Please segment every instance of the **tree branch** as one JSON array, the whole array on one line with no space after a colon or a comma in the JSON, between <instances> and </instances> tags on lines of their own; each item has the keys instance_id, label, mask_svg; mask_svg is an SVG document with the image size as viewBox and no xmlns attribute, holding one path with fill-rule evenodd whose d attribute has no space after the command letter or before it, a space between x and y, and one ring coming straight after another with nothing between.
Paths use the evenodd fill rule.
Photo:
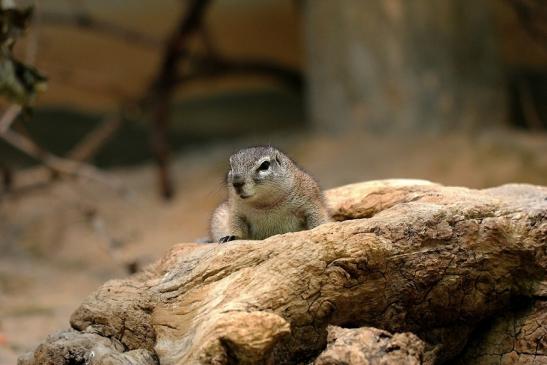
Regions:
<instances>
[{"instance_id":1,"label":"tree branch","mask_svg":"<svg viewBox=\"0 0 547 365\"><path fill-rule=\"evenodd\" d=\"M0 134L1 134L8 130L13 122L16 120L22 110L22 106L15 104L13 104L6 110L0 119Z\"/></svg>"},{"instance_id":2,"label":"tree branch","mask_svg":"<svg viewBox=\"0 0 547 365\"><path fill-rule=\"evenodd\" d=\"M79 161L87 161L93 157L100 149L104 144L110 140L123 123L122 117L119 115L112 115L107 117L94 129L89 133L68 153L67 157L72 160Z\"/></svg>"},{"instance_id":3,"label":"tree branch","mask_svg":"<svg viewBox=\"0 0 547 365\"><path fill-rule=\"evenodd\" d=\"M45 151L28 138L18 133L11 130L7 130L0 133L0 137L13 147L23 152L33 158L39 161L44 165L53 171L70 176L79 177L102 183L120 192L124 192L125 190L118 181L106 176L94 167L90 165L67 159L62 158Z\"/></svg>"},{"instance_id":4,"label":"tree branch","mask_svg":"<svg viewBox=\"0 0 547 365\"><path fill-rule=\"evenodd\" d=\"M187 43L188 39L200 26L207 7L210 3L210 0L191 0L180 20L170 37L164 50L161 64L156 77L149 88L148 99L152 105L152 122L151 145L157 165L159 169L159 177L161 193L165 199L170 199L174 192L168 169L169 149L167 139L167 130L169 115L169 106L172 98L172 94L176 84L177 67L180 59L187 55Z\"/></svg>"}]
</instances>

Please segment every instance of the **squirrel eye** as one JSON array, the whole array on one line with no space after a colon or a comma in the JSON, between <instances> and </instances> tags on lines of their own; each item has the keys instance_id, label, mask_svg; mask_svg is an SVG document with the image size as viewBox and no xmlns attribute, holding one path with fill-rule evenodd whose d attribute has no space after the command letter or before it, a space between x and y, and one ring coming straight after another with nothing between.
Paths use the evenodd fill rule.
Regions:
<instances>
[{"instance_id":1,"label":"squirrel eye","mask_svg":"<svg viewBox=\"0 0 547 365\"><path fill-rule=\"evenodd\" d=\"M264 171L268 170L270 166L270 162L269 161L265 161L259 166L258 171Z\"/></svg>"}]
</instances>

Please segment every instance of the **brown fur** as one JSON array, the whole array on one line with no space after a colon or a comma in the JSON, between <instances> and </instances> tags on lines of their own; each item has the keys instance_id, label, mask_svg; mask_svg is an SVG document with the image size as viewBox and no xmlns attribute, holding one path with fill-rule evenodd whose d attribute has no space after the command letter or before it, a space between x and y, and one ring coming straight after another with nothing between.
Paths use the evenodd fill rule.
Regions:
<instances>
[{"instance_id":1,"label":"brown fur","mask_svg":"<svg viewBox=\"0 0 547 365\"><path fill-rule=\"evenodd\" d=\"M211 222L211 236L214 241L218 241L225 237L231 237L225 240L236 239L263 239L273 235L313 228L323 223L330 221L319 186L312 177L297 167L292 160L275 148L269 147L254 147L239 151L230 157L231 169L228 175L228 184L229 196L227 201L223 203L215 210ZM235 189L232 184L236 175L245 182L241 187ZM269 162L269 169L261 170L260 166L265 161Z\"/></svg>"}]
</instances>

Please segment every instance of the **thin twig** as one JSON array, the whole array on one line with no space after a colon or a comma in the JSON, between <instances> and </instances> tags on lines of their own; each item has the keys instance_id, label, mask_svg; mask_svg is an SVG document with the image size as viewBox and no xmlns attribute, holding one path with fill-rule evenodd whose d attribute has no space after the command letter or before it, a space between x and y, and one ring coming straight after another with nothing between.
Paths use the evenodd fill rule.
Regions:
<instances>
[{"instance_id":1,"label":"thin twig","mask_svg":"<svg viewBox=\"0 0 547 365\"><path fill-rule=\"evenodd\" d=\"M80 177L102 183L120 192L125 193L125 188L116 180L105 175L93 166L74 160L59 157L43 149L26 136L14 131L10 127L22 111L22 106L13 103L3 114L0 118L0 138L15 148L39 161L51 171L70 176ZM96 130L87 136L72 152L76 158L84 160L91 157L105 141L118 127L121 122L121 117L116 120L108 120ZM78 24L93 27L98 27L109 32L115 32L134 41L136 34L126 31L114 25L92 19L85 16L78 18ZM33 63L37 50L37 30L33 29L27 48L26 57L28 63ZM2 176L6 186L11 185L12 176L10 171L2 166ZM0 6L14 6L9 2L0 0ZM39 17L43 19L44 15L41 11Z\"/></svg>"},{"instance_id":2,"label":"thin twig","mask_svg":"<svg viewBox=\"0 0 547 365\"><path fill-rule=\"evenodd\" d=\"M67 154L67 158L73 160L82 162L90 159L99 151L102 146L112 138L115 133L122 125L122 119L120 115L112 115L107 117L94 129L89 133Z\"/></svg>"},{"instance_id":3,"label":"thin twig","mask_svg":"<svg viewBox=\"0 0 547 365\"><path fill-rule=\"evenodd\" d=\"M53 171L70 176L79 177L102 183L120 192L125 192L125 188L116 180L106 176L94 167L83 163L62 158L52 154L42 149L38 146L30 139L12 130L7 130L0 134L1 138L14 147L39 161Z\"/></svg>"},{"instance_id":4,"label":"thin twig","mask_svg":"<svg viewBox=\"0 0 547 365\"><path fill-rule=\"evenodd\" d=\"M0 119L0 134L1 134L8 130L13 122L16 120L22 110L21 106L17 104L13 104L6 110Z\"/></svg>"}]
</instances>

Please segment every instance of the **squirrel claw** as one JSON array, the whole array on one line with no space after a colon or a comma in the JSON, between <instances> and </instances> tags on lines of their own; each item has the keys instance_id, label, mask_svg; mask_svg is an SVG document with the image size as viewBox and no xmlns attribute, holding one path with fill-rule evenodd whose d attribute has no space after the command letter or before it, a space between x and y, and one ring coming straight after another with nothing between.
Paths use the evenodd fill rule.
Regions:
<instances>
[{"instance_id":1,"label":"squirrel claw","mask_svg":"<svg viewBox=\"0 0 547 365\"><path fill-rule=\"evenodd\" d=\"M219 243L225 243L231 241L236 240L236 236L231 235L229 236L225 236L221 238L220 237Z\"/></svg>"}]
</instances>

